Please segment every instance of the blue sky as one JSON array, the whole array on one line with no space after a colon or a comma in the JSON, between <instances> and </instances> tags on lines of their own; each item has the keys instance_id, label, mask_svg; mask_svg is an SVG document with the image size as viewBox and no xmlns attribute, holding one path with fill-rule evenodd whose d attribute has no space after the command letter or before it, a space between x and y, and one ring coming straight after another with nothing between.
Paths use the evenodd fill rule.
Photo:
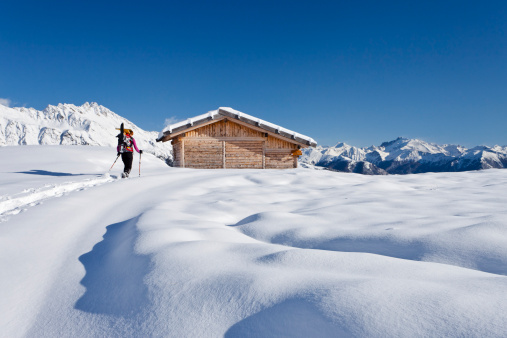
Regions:
<instances>
[{"instance_id":1,"label":"blue sky","mask_svg":"<svg viewBox=\"0 0 507 338\"><path fill-rule=\"evenodd\" d=\"M48 104L98 102L147 130L162 130L166 118L185 119L225 105L310 136L325 146L343 142L358 146L376 145L400 136L440 143L457 143L465 146L507 144L507 1L501 1L223 1L7 1L0 2L0 98L10 100L12 106L27 106L43 110Z\"/></svg>"}]
</instances>

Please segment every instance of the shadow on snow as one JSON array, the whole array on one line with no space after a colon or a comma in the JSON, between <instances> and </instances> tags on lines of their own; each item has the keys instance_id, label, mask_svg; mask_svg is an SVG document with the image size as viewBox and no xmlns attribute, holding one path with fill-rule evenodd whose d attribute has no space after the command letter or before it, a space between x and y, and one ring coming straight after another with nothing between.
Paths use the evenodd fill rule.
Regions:
<instances>
[{"instance_id":1,"label":"shadow on snow","mask_svg":"<svg viewBox=\"0 0 507 338\"><path fill-rule=\"evenodd\" d=\"M366 238L341 237L335 238L300 238L291 231L286 231L275 235L265 241L270 243L283 245L296 248L324 250L342 252L353 252L368 253L397 258L415 261L423 261L427 256L439 251L438 248L432 248L431 243L415 240L401 240L391 236ZM469 265L465 266L461 264L450 261L442 263L446 264L468 268L489 273L500 275L507 275L507 263L503 257L494 257L487 253L475 253L475 259L469 259ZM247 217L235 224L229 226L234 227L238 227L242 233L254 239L258 239L254 229L248 225L262 219L258 213Z\"/></svg>"},{"instance_id":2,"label":"shadow on snow","mask_svg":"<svg viewBox=\"0 0 507 338\"><path fill-rule=\"evenodd\" d=\"M14 173L27 174L35 175L52 176L82 176L87 174L75 174L69 173L57 172L42 170L29 170L31 171L26 171L16 172Z\"/></svg>"},{"instance_id":3,"label":"shadow on snow","mask_svg":"<svg viewBox=\"0 0 507 338\"><path fill-rule=\"evenodd\" d=\"M340 323L335 323L320 313L319 309L309 302L303 299L289 299L263 310L244 319L230 327L224 336L225 338L244 337L350 337L353 336L338 324Z\"/></svg>"},{"instance_id":4,"label":"shadow on snow","mask_svg":"<svg viewBox=\"0 0 507 338\"><path fill-rule=\"evenodd\" d=\"M140 216L118 223L109 225L102 241L96 244L91 251L79 257L80 262L85 266L86 273L80 284L86 287L86 293L75 303L75 308L90 313L127 317L133 317L140 313L149 302L147 285L142 281L149 271L150 261L149 256L136 254L134 250L135 242L139 234L136 225Z\"/></svg>"}]
</instances>

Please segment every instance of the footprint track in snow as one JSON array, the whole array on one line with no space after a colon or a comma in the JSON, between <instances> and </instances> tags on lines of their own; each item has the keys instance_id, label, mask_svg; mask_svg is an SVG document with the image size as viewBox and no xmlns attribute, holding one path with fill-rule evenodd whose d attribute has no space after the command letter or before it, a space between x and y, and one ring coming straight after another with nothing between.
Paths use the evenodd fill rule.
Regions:
<instances>
[{"instance_id":1,"label":"footprint track in snow","mask_svg":"<svg viewBox=\"0 0 507 338\"><path fill-rule=\"evenodd\" d=\"M21 193L11 196L3 196L3 198L0 202L0 224L8 219L4 216L10 216L18 214L27 210L28 207L36 206L42 204L44 200L52 198L61 197L75 191L82 191L92 187L115 181L118 177L114 176L106 177L102 177L76 182L69 182L64 184L52 185L47 184L43 187L38 189L34 188L25 189Z\"/></svg>"}]
</instances>

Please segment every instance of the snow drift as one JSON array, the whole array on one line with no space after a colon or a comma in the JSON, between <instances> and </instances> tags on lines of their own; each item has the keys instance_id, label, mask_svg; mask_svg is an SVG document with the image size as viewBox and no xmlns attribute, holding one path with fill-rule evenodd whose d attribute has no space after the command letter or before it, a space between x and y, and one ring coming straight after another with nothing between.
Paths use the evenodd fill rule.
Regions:
<instances>
[{"instance_id":1,"label":"snow drift","mask_svg":"<svg viewBox=\"0 0 507 338\"><path fill-rule=\"evenodd\" d=\"M143 176L124 180L115 179L122 167L114 167L109 178L102 175L111 166L113 147L1 147L2 165L0 206L20 197L18 206L0 215L0 313L1 336L132 337L164 336L169 337L311 337L448 336L505 337L507 333L507 276L507 178L504 170L411 175L369 176L303 169L285 170L195 170L168 167L152 155L143 156ZM27 198L50 188L52 192L36 200ZM60 194L58 187L70 187Z\"/></svg>"}]
</instances>

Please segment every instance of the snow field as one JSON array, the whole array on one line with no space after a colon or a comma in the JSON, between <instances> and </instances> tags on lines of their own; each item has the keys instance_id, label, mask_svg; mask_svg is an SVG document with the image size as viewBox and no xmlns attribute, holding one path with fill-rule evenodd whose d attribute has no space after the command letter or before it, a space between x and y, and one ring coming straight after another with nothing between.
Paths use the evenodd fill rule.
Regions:
<instances>
[{"instance_id":1,"label":"snow field","mask_svg":"<svg viewBox=\"0 0 507 338\"><path fill-rule=\"evenodd\" d=\"M60 198L47 198L44 203L0 222L0 288L1 336L137 337L142 336L201 337L273 337L472 336L503 337L507 332L507 278L507 232L506 227L507 177L504 170L398 176L368 176L309 170L195 170L170 168L154 158L146 163L141 178L108 181L82 191L74 191ZM57 158L48 161L48 167L19 163L24 168L7 170L20 188L36 188L44 184L62 184L62 176L15 173L36 170L68 173L72 181L80 182L90 178L83 173L97 176L106 171L114 159L113 151L90 147L85 156L72 156L67 168L59 169ZM85 171L90 156L103 161L101 173L98 166ZM30 148L20 147L20 162L29 157ZM40 153L49 159L52 148L41 147ZM82 155L84 150L77 147L68 150ZM111 175L117 175L121 168L116 166Z\"/></svg>"}]
</instances>

